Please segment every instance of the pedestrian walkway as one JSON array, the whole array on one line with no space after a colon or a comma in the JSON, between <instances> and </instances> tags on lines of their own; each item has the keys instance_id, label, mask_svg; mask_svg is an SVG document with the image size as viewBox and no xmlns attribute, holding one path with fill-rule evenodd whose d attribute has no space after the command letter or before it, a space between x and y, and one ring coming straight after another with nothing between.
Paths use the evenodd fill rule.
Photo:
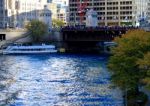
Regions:
<instances>
[{"instance_id":1,"label":"pedestrian walkway","mask_svg":"<svg viewBox=\"0 0 150 106\"><path fill-rule=\"evenodd\" d=\"M10 40L6 40L0 41L0 49L4 48L3 47L3 46L7 46L8 44L13 43L20 39L24 38L30 35L30 32L28 32L26 33L21 36L14 38Z\"/></svg>"}]
</instances>

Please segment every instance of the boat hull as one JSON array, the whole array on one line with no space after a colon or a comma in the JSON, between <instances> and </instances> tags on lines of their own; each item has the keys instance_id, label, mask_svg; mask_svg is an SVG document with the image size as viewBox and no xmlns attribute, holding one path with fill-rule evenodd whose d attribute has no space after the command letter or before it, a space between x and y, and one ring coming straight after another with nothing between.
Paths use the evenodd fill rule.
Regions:
<instances>
[{"instance_id":1,"label":"boat hull","mask_svg":"<svg viewBox=\"0 0 150 106\"><path fill-rule=\"evenodd\" d=\"M53 50L41 51L5 51L4 49L3 54L44 54L57 53L57 50Z\"/></svg>"}]
</instances>

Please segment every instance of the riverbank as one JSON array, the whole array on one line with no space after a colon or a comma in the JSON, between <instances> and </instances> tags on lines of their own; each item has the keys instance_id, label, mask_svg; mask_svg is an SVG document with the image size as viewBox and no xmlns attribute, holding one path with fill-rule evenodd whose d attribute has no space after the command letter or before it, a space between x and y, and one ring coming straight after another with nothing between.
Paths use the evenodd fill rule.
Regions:
<instances>
[{"instance_id":1,"label":"riverbank","mask_svg":"<svg viewBox=\"0 0 150 106\"><path fill-rule=\"evenodd\" d=\"M56 48L58 52L56 53L67 53L80 54L107 54L107 55L110 53L105 53L102 47L100 48L101 47L97 48L99 47L95 48L87 48L89 47L85 48L71 48L59 47L57 44L56 47ZM37 44L28 43L24 43L26 44L20 44L22 45L27 46L30 45L28 46L32 45L30 46L35 45ZM3 49L1 47L0 51L0 54L2 54ZM49 44L56 45L52 43L51 43L46 43ZM5 47L6 48L8 45Z\"/></svg>"}]
</instances>

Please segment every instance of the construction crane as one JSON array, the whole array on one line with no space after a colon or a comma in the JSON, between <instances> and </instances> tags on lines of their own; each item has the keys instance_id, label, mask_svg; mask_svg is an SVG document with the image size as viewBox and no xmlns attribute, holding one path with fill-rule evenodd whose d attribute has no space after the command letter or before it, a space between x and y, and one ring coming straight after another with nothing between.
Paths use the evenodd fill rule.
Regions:
<instances>
[{"instance_id":1,"label":"construction crane","mask_svg":"<svg viewBox=\"0 0 150 106\"><path fill-rule=\"evenodd\" d=\"M77 12L79 16L80 20L80 25L84 24L83 23L84 17L86 12L86 8L88 3L87 4L88 0L77 0Z\"/></svg>"}]
</instances>

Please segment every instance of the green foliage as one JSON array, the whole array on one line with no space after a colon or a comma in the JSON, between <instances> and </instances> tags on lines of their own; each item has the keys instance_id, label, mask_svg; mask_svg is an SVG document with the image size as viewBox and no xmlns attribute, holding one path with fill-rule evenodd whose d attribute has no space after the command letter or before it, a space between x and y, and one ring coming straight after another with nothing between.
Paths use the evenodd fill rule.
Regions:
<instances>
[{"instance_id":1,"label":"green foliage","mask_svg":"<svg viewBox=\"0 0 150 106\"><path fill-rule=\"evenodd\" d=\"M33 39L33 41L38 42L40 41L43 36L47 33L48 29L47 25L42 22L38 20L33 20L29 23L28 24L26 27L27 28L30 33L31 31L31 36Z\"/></svg>"},{"instance_id":2,"label":"green foliage","mask_svg":"<svg viewBox=\"0 0 150 106\"><path fill-rule=\"evenodd\" d=\"M65 23L63 21L54 19L52 21L52 26L55 27L60 27L65 25Z\"/></svg>"},{"instance_id":3,"label":"green foliage","mask_svg":"<svg viewBox=\"0 0 150 106\"><path fill-rule=\"evenodd\" d=\"M146 84L146 87L150 89L150 52L146 53L144 56L144 58L138 60L137 63L139 66L140 70L145 71L146 71L146 76L142 81L142 83Z\"/></svg>"},{"instance_id":4,"label":"green foliage","mask_svg":"<svg viewBox=\"0 0 150 106\"><path fill-rule=\"evenodd\" d=\"M115 42L119 45L116 47L112 48L112 54L113 54L110 58L108 62L108 67L112 73L112 81L118 86L122 89L129 89L136 90L138 93L138 89L137 89L142 79L143 80L146 76L147 70L141 70L139 67L140 62L137 62L141 59L143 59L144 55L148 52L150 51L150 33L142 30L132 30L130 31L129 31L124 35L120 38L119 37L115 39ZM142 67L141 65L140 67Z\"/></svg>"},{"instance_id":5,"label":"green foliage","mask_svg":"<svg viewBox=\"0 0 150 106\"><path fill-rule=\"evenodd\" d=\"M127 26L132 25L132 22L121 22L121 25L123 25Z\"/></svg>"}]
</instances>

